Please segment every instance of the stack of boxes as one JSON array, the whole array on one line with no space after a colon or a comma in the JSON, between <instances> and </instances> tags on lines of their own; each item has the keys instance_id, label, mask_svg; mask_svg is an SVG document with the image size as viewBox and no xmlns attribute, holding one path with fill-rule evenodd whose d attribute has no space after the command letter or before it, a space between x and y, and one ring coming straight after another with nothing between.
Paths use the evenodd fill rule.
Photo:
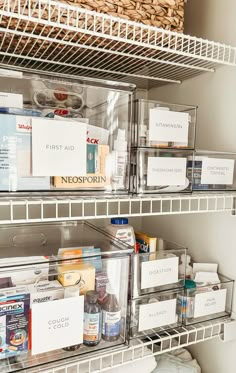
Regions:
<instances>
[{"instance_id":1,"label":"stack of boxes","mask_svg":"<svg viewBox=\"0 0 236 373\"><path fill-rule=\"evenodd\" d=\"M131 170L130 191L136 194L177 193L183 193L195 191L201 192L208 191L228 191L236 190L236 174L235 167L236 153L208 151L195 149L195 138L197 107L191 106L152 101L140 99L134 102L135 110L132 134Z\"/></svg>"},{"instance_id":2,"label":"stack of boxes","mask_svg":"<svg viewBox=\"0 0 236 373\"><path fill-rule=\"evenodd\" d=\"M185 192L191 192L192 188L192 177L188 175L187 168L188 157L193 157L193 152L195 144L195 129L197 108L192 106L170 104L142 99L135 101L135 108L134 123L132 133L131 187L131 192L139 194L145 194Z\"/></svg>"}]
</instances>

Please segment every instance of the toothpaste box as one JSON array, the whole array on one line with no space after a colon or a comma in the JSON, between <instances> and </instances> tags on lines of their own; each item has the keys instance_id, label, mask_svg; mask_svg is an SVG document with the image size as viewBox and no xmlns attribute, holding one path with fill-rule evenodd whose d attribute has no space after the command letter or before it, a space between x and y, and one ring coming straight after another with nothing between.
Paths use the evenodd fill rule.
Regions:
<instances>
[{"instance_id":1,"label":"toothpaste box","mask_svg":"<svg viewBox=\"0 0 236 373\"><path fill-rule=\"evenodd\" d=\"M27 288L23 287L19 288L13 288L5 290L6 289L1 289L0 298L0 359L8 358L14 356L24 353L28 352L29 321L30 305L30 296L27 292Z\"/></svg>"},{"instance_id":2,"label":"toothpaste box","mask_svg":"<svg viewBox=\"0 0 236 373\"><path fill-rule=\"evenodd\" d=\"M35 190L50 190L50 177L32 177L32 146L31 142L32 138L31 133L32 133L31 118L30 116L24 116L0 114L0 191Z\"/></svg>"}]
</instances>

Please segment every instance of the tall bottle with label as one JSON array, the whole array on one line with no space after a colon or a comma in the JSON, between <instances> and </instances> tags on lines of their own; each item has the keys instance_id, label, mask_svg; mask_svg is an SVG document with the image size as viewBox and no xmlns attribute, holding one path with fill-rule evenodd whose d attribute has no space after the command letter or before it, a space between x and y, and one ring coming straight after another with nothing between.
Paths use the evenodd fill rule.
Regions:
<instances>
[{"instance_id":1,"label":"tall bottle with label","mask_svg":"<svg viewBox=\"0 0 236 373\"><path fill-rule=\"evenodd\" d=\"M112 176L112 189L115 190L121 190L125 189L126 185L126 177L127 161L128 157L127 148L127 142L125 138L125 129L118 129L117 139L114 142L114 148L112 154L112 171L113 169Z\"/></svg>"},{"instance_id":2,"label":"tall bottle with label","mask_svg":"<svg viewBox=\"0 0 236 373\"><path fill-rule=\"evenodd\" d=\"M87 346L96 346L101 340L102 315L101 311L101 307L98 302L98 293L95 291L88 291L86 294L85 300L84 311L84 327L83 340L83 344Z\"/></svg>"},{"instance_id":3,"label":"tall bottle with label","mask_svg":"<svg viewBox=\"0 0 236 373\"><path fill-rule=\"evenodd\" d=\"M110 342L112 342L116 341L120 338L121 328L121 309L118 301L116 295L115 295L110 283L108 283L107 286L107 296L102 308L102 336L103 340Z\"/></svg>"}]
</instances>

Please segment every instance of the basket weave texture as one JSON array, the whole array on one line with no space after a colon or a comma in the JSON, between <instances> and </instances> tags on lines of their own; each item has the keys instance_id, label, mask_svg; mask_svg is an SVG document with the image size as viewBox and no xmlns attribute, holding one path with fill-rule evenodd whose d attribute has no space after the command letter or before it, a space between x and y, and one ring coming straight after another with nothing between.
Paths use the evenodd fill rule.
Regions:
<instances>
[{"instance_id":1,"label":"basket weave texture","mask_svg":"<svg viewBox=\"0 0 236 373\"><path fill-rule=\"evenodd\" d=\"M179 32L183 32L184 20L184 0L120 0L116 1L112 0L69 0L71 1L62 0L60 1L72 5L76 5L80 7L114 16L119 17L153 26L160 27L169 30Z\"/></svg>"}]
</instances>

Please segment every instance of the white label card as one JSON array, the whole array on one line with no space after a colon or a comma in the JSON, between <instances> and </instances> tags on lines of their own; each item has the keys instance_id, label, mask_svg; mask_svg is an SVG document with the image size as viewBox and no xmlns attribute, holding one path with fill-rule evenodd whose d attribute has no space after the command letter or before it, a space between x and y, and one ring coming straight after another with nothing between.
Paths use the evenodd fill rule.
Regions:
<instances>
[{"instance_id":1,"label":"white label card","mask_svg":"<svg viewBox=\"0 0 236 373\"><path fill-rule=\"evenodd\" d=\"M189 116L189 114L187 113L178 112L163 110L156 108L151 108L149 114L149 138L153 141L178 142L179 142L183 145L188 145Z\"/></svg>"},{"instance_id":2,"label":"white label card","mask_svg":"<svg viewBox=\"0 0 236 373\"><path fill-rule=\"evenodd\" d=\"M152 329L166 325L170 325L176 323L176 306L177 302L175 298L170 300L142 305L140 305L139 316L139 332L146 330Z\"/></svg>"},{"instance_id":3,"label":"white label card","mask_svg":"<svg viewBox=\"0 0 236 373\"><path fill-rule=\"evenodd\" d=\"M86 123L74 122L36 118L32 118L32 150L33 172L33 176L74 176L78 175L82 176L86 174L86 160L87 156L86 147L86 135L87 127Z\"/></svg>"},{"instance_id":4,"label":"white label card","mask_svg":"<svg viewBox=\"0 0 236 373\"><path fill-rule=\"evenodd\" d=\"M0 75L3 76L10 77L21 78L23 77L23 73L22 72L13 70L5 69L0 68Z\"/></svg>"},{"instance_id":5,"label":"white label card","mask_svg":"<svg viewBox=\"0 0 236 373\"><path fill-rule=\"evenodd\" d=\"M49 302L34 304L32 306L32 355L43 353L50 351L83 343L83 325L84 303L84 296L78 296Z\"/></svg>"},{"instance_id":6,"label":"white label card","mask_svg":"<svg viewBox=\"0 0 236 373\"><path fill-rule=\"evenodd\" d=\"M233 183L234 171L234 165L235 161L232 159L207 158L202 160L202 165L201 184L209 184L228 185L232 185Z\"/></svg>"},{"instance_id":7,"label":"white label card","mask_svg":"<svg viewBox=\"0 0 236 373\"><path fill-rule=\"evenodd\" d=\"M147 288L165 285L178 282L178 271L179 257L172 257L174 258L161 259L148 261L146 262L142 262L141 269L141 289L145 289Z\"/></svg>"},{"instance_id":8,"label":"white label card","mask_svg":"<svg viewBox=\"0 0 236 373\"><path fill-rule=\"evenodd\" d=\"M186 158L159 157L148 157L148 163L147 186L184 186L186 183Z\"/></svg>"},{"instance_id":9,"label":"white label card","mask_svg":"<svg viewBox=\"0 0 236 373\"><path fill-rule=\"evenodd\" d=\"M225 311L226 303L226 299L227 289L220 289L222 290L218 290L204 293L196 294L195 299L194 314L194 318L202 317L208 315L224 312Z\"/></svg>"},{"instance_id":10,"label":"white label card","mask_svg":"<svg viewBox=\"0 0 236 373\"><path fill-rule=\"evenodd\" d=\"M17 94L4 92L0 92L0 107L4 107L17 108L23 109L23 95L21 94Z\"/></svg>"}]
</instances>

